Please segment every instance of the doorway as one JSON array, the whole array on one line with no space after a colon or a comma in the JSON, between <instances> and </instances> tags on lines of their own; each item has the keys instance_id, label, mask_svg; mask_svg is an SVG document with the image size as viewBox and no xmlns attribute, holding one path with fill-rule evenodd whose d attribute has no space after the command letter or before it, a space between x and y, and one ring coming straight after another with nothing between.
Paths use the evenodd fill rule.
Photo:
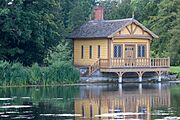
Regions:
<instances>
[{"instance_id":1,"label":"doorway","mask_svg":"<svg viewBox=\"0 0 180 120\"><path fill-rule=\"evenodd\" d=\"M125 45L125 66L134 66L136 61L135 60L135 45Z\"/></svg>"}]
</instances>

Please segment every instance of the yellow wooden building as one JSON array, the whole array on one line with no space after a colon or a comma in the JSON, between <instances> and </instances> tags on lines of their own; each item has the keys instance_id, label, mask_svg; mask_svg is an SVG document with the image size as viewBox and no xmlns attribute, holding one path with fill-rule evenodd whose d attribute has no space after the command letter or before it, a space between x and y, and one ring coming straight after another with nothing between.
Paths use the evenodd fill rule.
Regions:
<instances>
[{"instance_id":1,"label":"yellow wooden building","mask_svg":"<svg viewBox=\"0 0 180 120\"><path fill-rule=\"evenodd\" d=\"M116 20L103 20L103 8L98 6L95 10L95 19L88 22L76 29L71 33L70 38L73 39L74 47L74 65L80 68L87 68L88 74L90 77L93 73L97 71L104 72L114 72L118 74L119 78L119 82L122 82L122 77L124 73L129 72L136 72L139 76L139 81L142 82L142 75L146 72L156 72L159 76L159 81L161 81L161 74L168 71L170 66L170 62L169 58L150 58L150 45L154 38L158 38L158 36L153 33L139 22L133 18L122 19Z\"/></svg>"}]
</instances>

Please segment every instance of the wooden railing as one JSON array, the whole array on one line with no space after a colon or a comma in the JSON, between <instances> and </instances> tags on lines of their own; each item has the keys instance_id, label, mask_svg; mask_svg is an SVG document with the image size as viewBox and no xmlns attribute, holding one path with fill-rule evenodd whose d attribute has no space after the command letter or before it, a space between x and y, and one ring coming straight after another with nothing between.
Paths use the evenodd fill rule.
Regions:
<instances>
[{"instance_id":1,"label":"wooden railing","mask_svg":"<svg viewBox=\"0 0 180 120\"><path fill-rule=\"evenodd\" d=\"M157 58L159 59L155 58L152 58L151 61L151 67L170 67L170 58Z\"/></svg>"},{"instance_id":2,"label":"wooden railing","mask_svg":"<svg viewBox=\"0 0 180 120\"><path fill-rule=\"evenodd\" d=\"M95 63L90 66L89 67L89 75L91 75L95 72L100 68L120 68L133 67L131 68L140 67L170 67L170 58L138 58L136 59L98 59Z\"/></svg>"},{"instance_id":3,"label":"wooden railing","mask_svg":"<svg viewBox=\"0 0 180 120\"><path fill-rule=\"evenodd\" d=\"M100 67L109 67L113 68L124 67L170 67L170 59L168 58L138 58L136 59L100 59L100 64L99 62Z\"/></svg>"},{"instance_id":4,"label":"wooden railing","mask_svg":"<svg viewBox=\"0 0 180 120\"><path fill-rule=\"evenodd\" d=\"M90 66L89 67L89 75L91 75L99 69L100 65L100 59L98 59L95 63Z\"/></svg>"}]
</instances>

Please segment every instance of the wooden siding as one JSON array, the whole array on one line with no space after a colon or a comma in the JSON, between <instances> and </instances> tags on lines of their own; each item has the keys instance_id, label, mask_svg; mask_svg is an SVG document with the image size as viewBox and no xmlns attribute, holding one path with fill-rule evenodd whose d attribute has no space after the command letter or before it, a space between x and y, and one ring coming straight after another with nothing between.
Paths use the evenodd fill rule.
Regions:
<instances>
[{"instance_id":1,"label":"wooden siding","mask_svg":"<svg viewBox=\"0 0 180 120\"><path fill-rule=\"evenodd\" d=\"M135 45L135 58L138 58L138 45L144 45L146 46L145 50L145 54L146 58L150 58L150 41L152 38L150 35L139 26L133 23L125 27L120 31L118 31L116 35L115 35L111 45L111 58L114 58L113 54L114 50L113 46L117 44L121 44L123 47L123 57L121 58L125 58L125 46L128 45Z\"/></svg>"},{"instance_id":2,"label":"wooden siding","mask_svg":"<svg viewBox=\"0 0 180 120\"><path fill-rule=\"evenodd\" d=\"M117 37L125 35L135 35L136 36L137 35L144 36L148 37L152 39L151 35L149 33L145 31L139 26L133 23L125 27L120 31L117 32L114 37Z\"/></svg>"},{"instance_id":3,"label":"wooden siding","mask_svg":"<svg viewBox=\"0 0 180 120\"><path fill-rule=\"evenodd\" d=\"M125 50L125 45L135 45L135 46L136 52L135 50L136 56L135 54L136 57L135 58L139 57L138 56L138 52L136 51L138 51L137 47L139 46L137 45L145 45L146 47L145 52L146 54L144 55L148 57L146 58L150 58L150 40L144 39L115 39L112 41L111 48L111 58L114 58L113 53L114 52L113 48L114 50L113 46L119 44L120 44L124 47L122 48L123 50L122 51L126 51ZM123 58L125 58L125 56L124 52L123 53Z\"/></svg>"},{"instance_id":4,"label":"wooden siding","mask_svg":"<svg viewBox=\"0 0 180 120\"><path fill-rule=\"evenodd\" d=\"M74 41L74 65L79 66L87 66L91 65L97 61L98 59L98 45L100 45L100 58L102 58L107 59L108 57L108 39L77 39L75 40ZM90 44L92 47L92 57L93 58L89 59L89 48ZM81 48L82 44L84 47L84 56L82 60L81 56Z\"/></svg>"}]
</instances>

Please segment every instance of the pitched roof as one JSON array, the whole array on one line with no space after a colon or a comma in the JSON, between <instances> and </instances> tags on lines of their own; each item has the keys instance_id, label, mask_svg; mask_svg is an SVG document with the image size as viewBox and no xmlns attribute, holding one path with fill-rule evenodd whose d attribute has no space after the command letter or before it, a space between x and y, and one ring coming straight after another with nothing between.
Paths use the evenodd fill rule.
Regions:
<instances>
[{"instance_id":1,"label":"pitched roof","mask_svg":"<svg viewBox=\"0 0 180 120\"><path fill-rule=\"evenodd\" d=\"M70 35L69 38L73 38L71 39L78 38L112 38L114 34L118 31L119 31L128 25L132 23L134 23L138 25L144 30L148 32L153 38L158 38L158 36L156 35L140 23L136 20L132 18L126 18L128 19L111 20L93 20L86 23L81 26L73 31Z\"/></svg>"}]
</instances>

